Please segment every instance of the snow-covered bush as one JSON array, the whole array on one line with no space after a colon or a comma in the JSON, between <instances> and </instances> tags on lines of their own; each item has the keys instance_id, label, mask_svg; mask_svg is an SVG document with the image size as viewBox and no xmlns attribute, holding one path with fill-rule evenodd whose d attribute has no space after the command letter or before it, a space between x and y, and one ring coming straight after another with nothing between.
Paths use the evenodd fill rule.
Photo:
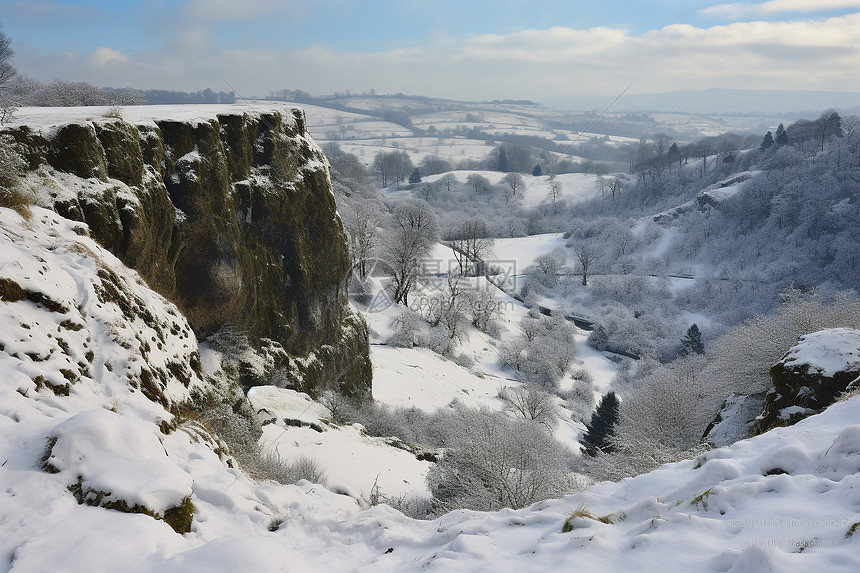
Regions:
<instances>
[{"instance_id":1,"label":"snow-covered bush","mask_svg":"<svg viewBox=\"0 0 860 573\"><path fill-rule=\"evenodd\" d=\"M284 461L275 454L271 453L266 453L261 456L258 466L262 474L283 484L294 484L302 480L324 485L328 482L325 470L317 461L306 456L302 456L292 461Z\"/></svg>"},{"instance_id":2,"label":"snow-covered bush","mask_svg":"<svg viewBox=\"0 0 860 573\"><path fill-rule=\"evenodd\" d=\"M590 416L595 404L595 390L593 378L589 371L583 368L581 368L572 372L573 383L572 387L560 394L565 400L567 406L571 413L571 419L585 422Z\"/></svg>"},{"instance_id":3,"label":"snow-covered bush","mask_svg":"<svg viewBox=\"0 0 860 573\"><path fill-rule=\"evenodd\" d=\"M551 431L555 426L558 419L558 413L554 399L552 395L539 389L533 385L525 385L512 388L506 388L499 394L506 402L506 409L514 413L517 417L538 423Z\"/></svg>"},{"instance_id":4,"label":"snow-covered bush","mask_svg":"<svg viewBox=\"0 0 860 573\"><path fill-rule=\"evenodd\" d=\"M542 286L548 288L553 288L558 284L561 276L565 274L570 274L570 270L565 265L566 255L562 249L556 249L550 253L536 257L532 265L528 266L524 271L528 281Z\"/></svg>"},{"instance_id":5,"label":"snow-covered bush","mask_svg":"<svg viewBox=\"0 0 860 573\"><path fill-rule=\"evenodd\" d=\"M782 293L782 305L770 314L756 316L731 330L715 342L708 354L712 359L701 374L716 394L712 399L716 406L731 392L752 393L767 390L771 385L769 373L771 367L796 343L800 336L824 329L837 327L860 328L860 300L854 292L839 293L826 297L816 291L802 292L795 288L789 288Z\"/></svg>"},{"instance_id":6,"label":"snow-covered bush","mask_svg":"<svg viewBox=\"0 0 860 573\"><path fill-rule=\"evenodd\" d=\"M540 425L530 421L513 419L503 414L484 409L463 409L449 421L452 425L447 435L444 455L428 473L428 483L441 512L459 508L492 511L506 507L521 508L542 500L565 495L583 486L568 469L570 451L546 433Z\"/></svg>"},{"instance_id":7,"label":"snow-covered bush","mask_svg":"<svg viewBox=\"0 0 860 573\"><path fill-rule=\"evenodd\" d=\"M391 333L387 341L388 345L401 348L410 348L418 345L423 331L427 329L426 323L419 315L407 308L402 308L399 314L394 320L391 326Z\"/></svg>"},{"instance_id":8,"label":"snow-covered bush","mask_svg":"<svg viewBox=\"0 0 860 573\"><path fill-rule=\"evenodd\" d=\"M555 391L560 380L568 370L575 356L574 335L576 331L574 326L560 317L547 317L534 310L519 323L522 336L502 346L500 350L500 364L516 371L522 381L535 384L549 391Z\"/></svg>"},{"instance_id":9,"label":"snow-covered bush","mask_svg":"<svg viewBox=\"0 0 860 573\"><path fill-rule=\"evenodd\" d=\"M30 202L18 185L26 164L18 149L15 139L10 134L0 134L0 207L14 208L23 214Z\"/></svg>"}]
</instances>

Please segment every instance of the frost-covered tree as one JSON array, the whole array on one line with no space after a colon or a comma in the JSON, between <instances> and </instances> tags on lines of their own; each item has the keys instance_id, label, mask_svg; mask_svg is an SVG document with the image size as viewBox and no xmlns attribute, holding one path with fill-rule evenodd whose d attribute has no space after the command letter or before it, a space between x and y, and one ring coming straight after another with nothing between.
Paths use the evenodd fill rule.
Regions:
<instances>
[{"instance_id":1,"label":"frost-covered tree","mask_svg":"<svg viewBox=\"0 0 860 573\"><path fill-rule=\"evenodd\" d=\"M441 188L445 188L445 191L449 192L456 188L458 181L455 175L449 172L437 180L436 185Z\"/></svg>"},{"instance_id":2,"label":"frost-covered tree","mask_svg":"<svg viewBox=\"0 0 860 573\"><path fill-rule=\"evenodd\" d=\"M490 181L485 177L479 174L474 174L474 173L467 176L466 183L473 186L476 194L480 195L481 194L488 193L491 186Z\"/></svg>"},{"instance_id":3,"label":"frost-covered tree","mask_svg":"<svg viewBox=\"0 0 860 573\"><path fill-rule=\"evenodd\" d=\"M567 373L576 354L574 340L576 328L561 317L547 317L535 311L530 311L530 315L524 318L520 324L522 336L502 346L500 353L500 364L516 371L520 380L537 385L547 391L556 391L561 378Z\"/></svg>"},{"instance_id":4,"label":"frost-covered tree","mask_svg":"<svg viewBox=\"0 0 860 573\"><path fill-rule=\"evenodd\" d=\"M408 295L418 278L420 271L420 263L429 253L439 234L438 219L431 207L424 201L412 199L396 203L390 218L384 244L383 255L391 269L393 281L393 298L395 303L408 305Z\"/></svg>"},{"instance_id":5,"label":"frost-covered tree","mask_svg":"<svg viewBox=\"0 0 860 573\"><path fill-rule=\"evenodd\" d=\"M550 186L549 197L550 201L554 203L558 201L562 196L563 186L561 182L555 179L551 179L549 186Z\"/></svg>"},{"instance_id":6,"label":"frost-covered tree","mask_svg":"<svg viewBox=\"0 0 860 573\"><path fill-rule=\"evenodd\" d=\"M370 270L369 266L377 247L380 243L379 228L381 221L381 215L377 204L369 201L357 200L350 203L350 210L343 210L342 217L347 235L350 254L353 270L357 272L361 280L366 279Z\"/></svg>"},{"instance_id":7,"label":"frost-covered tree","mask_svg":"<svg viewBox=\"0 0 860 573\"><path fill-rule=\"evenodd\" d=\"M564 251L557 249L550 253L544 254L536 257L531 265L524 270L524 273L529 280L537 283L545 287L552 288L559 282L559 277L568 270L565 264L566 257Z\"/></svg>"},{"instance_id":8,"label":"frost-covered tree","mask_svg":"<svg viewBox=\"0 0 860 573\"><path fill-rule=\"evenodd\" d=\"M574 490L579 485L568 469L569 451L537 424L530 421L513 419L503 414L485 409L462 409L449 421L450 427L446 435L444 456L429 471L427 481L440 513L460 508L488 511L495 511L506 507L516 509L525 507L541 500L561 496Z\"/></svg>"},{"instance_id":9,"label":"frost-covered tree","mask_svg":"<svg viewBox=\"0 0 860 573\"><path fill-rule=\"evenodd\" d=\"M525 190L525 184L522 177L519 173L512 173L505 175L502 181L507 187L505 193L506 203L514 200Z\"/></svg>"},{"instance_id":10,"label":"frost-covered tree","mask_svg":"<svg viewBox=\"0 0 860 573\"><path fill-rule=\"evenodd\" d=\"M579 269L582 275L582 279L581 283L583 287L588 285L587 279L589 271L597 258L597 251L593 248L587 245L582 245L575 249L576 256L579 263Z\"/></svg>"},{"instance_id":11,"label":"frost-covered tree","mask_svg":"<svg viewBox=\"0 0 860 573\"><path fill-rule=\"evenodd\" d=\"M445 241L452 249L459 266L459 272L467 276L474 265L475 271L482 271L478 267L480 263L490 252L494 244L494 239L490 237L490 229L486 222L479 218L464 219L454 223L445 235Z\"/></svg>"},{"instance_id":12,"label":"frost-covered tree","mask_svg":"<svg viewBox=\"0 0 860 573\"><path fill-rule=\"evenodd\" d=\"M558 413L553 396L531 384L505 389L500 395L506 402L506 408L522 419L533 421L543 426L549 431L553 430L558 419Z\"/></svg>"}]
</instances>

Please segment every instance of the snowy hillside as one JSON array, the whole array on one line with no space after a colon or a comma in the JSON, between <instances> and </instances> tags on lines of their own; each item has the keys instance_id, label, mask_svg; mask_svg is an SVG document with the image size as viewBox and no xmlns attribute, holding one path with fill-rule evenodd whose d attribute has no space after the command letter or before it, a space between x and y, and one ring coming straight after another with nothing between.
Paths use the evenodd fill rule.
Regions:
<instances>
[{"instance_id":1,"label":"snowy hillside","mask_svg":"<svg viewBox=\"0 0 860 573\"><path fill-rule=\"evenodd\" d=\"M188 388L174 380L159 389L155 402L126 382L141 374L141 348L149 341L148 366L154 369L177 356L192 364L198 346L173 307L147 289L104 250L51 213L36 208L30 223L2 209L4 286L14 280L27 295L18 301L4 289L0 443L0 482L4 491L0 529L0 571L88 570L93 571L410 571L536 571L567 567L608 570L787 571L805 570L854 571L860 564L855 533L860 516L860 398L854 397L800 423L624 482L597 484L581 493L520 510L491 513L456 511L431 521L412 521L386 506L367 507L362 501L304 482L294 487L253 481L216 454L216 445L195 420L172 416L167 409L182 402L201 381L196 373L188 375ZM161 519L78 503L74 494L82 490L108 492L106 498L144 505L157 514L187 496L195 508L189 533L179 534ZM98 299L99 269L122 282L127 297L111 301ZM142 302L136 313L123 309L123 299ZM76 372L72 380L56 378L60 368ZM149 326L136 321L145 306ZM282 412L303 405L281 402Z\"/></svg>"},{"instance_id":2,"label":"snowy hillside","mask_svg":"<svg viewBox=\"0 0 860 573\"><path fill-rule=\"evenodd\" d=\"M768 178L753 168L741 170L653 210L660 214L613 224L608 219L568 222L564 209L596 195L596 175L560 174L564 201L548 202L549 178L525 175L520 197L529 237L498 238L484 256L502 290L487 278L448 273L458 258L434 236L410 293L396 304L384 287L396 277L372 271L350 301L368 324L374 401L363 404L378 427L335 415L346 395L320 391L319 402L293 389L238 384L242 371L276 359L234 338L232 356L216 334L200 345L182 313L95 241L87 227L35 206L29 218L0 208L0 489L0 571L543 571L561 569L624 571L855 571L860 569L860 396L846 399L799 423L622 481L593 484L582 491L515 510L448 512L433 474L463 450L507 449L525 458L537 451L537 439L518 449L507 446L511 432L469 442L459 453L452 436L483 415L533 429L559 446L562 479L555 480L558 459L542 456L537 467L514 462L498 464L506 479L535 475L552 476L530 500L578 490L566 480L588 470L578 448L595 402L610 390L619 391L624 405L650 402L680 418L713 420L707 401L722 400L724 387L707 382L731 377L748 383L750 370L767 370L774 363L766 352L741 363L741 351L723 353L709 380L647 359L674 351L689 317L707 327L708 314L689 304L681 318L659 321L662 303L683 292L680 282L706 286L695 257L684 257L677 245L686 224L745 200ZM794 359L824 372L856 359L856 338L836 345L811 335ZM510 212L500 172L485 171L497 187L492 197L430 202L443 216L473 215L493 203L496 223ZM592 316L618 340L639 344L596 351L566 315L576 312ZM548 422L521 416L511 407L513 391L538 387L555 409ZM281 479L247 460L256 456L258 464L305 463L318 466L317 483ZM491 321L477 326L474 306L456 317L433 315L440 302L452 302L499 306ZM443 427L437 443L400 433L405 419ZM218 420L239 424L254 417L257 433L245 432L246 457ZM434 495L435 519L413 520L385 503L411 510ZM773 327L773 345L779 357L797 340L793 329ZM605 257L585 285L582 245ZM690 403L640 391L656 386L678 389ZM395 188L385 197L405 204L420 191ZM500 131L530 129L488 114ZM369 221L374 233L391 230L381 218ZM540 285L540 262L547 263L546 285ZM626 330L624 326L644 324L652 330ZM467 172L457 171L465 194Z\"/></svg>"}]
</instances>

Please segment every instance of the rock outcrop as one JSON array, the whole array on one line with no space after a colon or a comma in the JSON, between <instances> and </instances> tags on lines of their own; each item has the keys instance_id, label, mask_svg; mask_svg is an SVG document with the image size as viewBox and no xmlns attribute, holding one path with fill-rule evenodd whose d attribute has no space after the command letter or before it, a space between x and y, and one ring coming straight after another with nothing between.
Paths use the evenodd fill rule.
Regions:
<instances>
[{"instance_id":1,"label":"rock outcrop","mask_svg":"<svg viewBox=\"0 0 860 573\"><path fill-rule=\"evenodd\" d=\"M787 352L783 359L771 368L770 373L774 388L766 396L763 412L756 421L753 433L757 435L776 427L790 425L831 405L845 391L860 385L860 330L845 328L832 328L801 336L799 343Z\"/></svg>"},{"instance_id":2,"label":"rock outcrop","mask_svg":"<svg viewBox=\"0 0 860 573\"><path fill-rule=\"evenodd\" d=\"M178 306L201 339L229 324L247 334L252 344L282 347L291 382L299 389L313 393L335 386L354 396L370 392L371 376L366 325L347 306L347 289L350 267L344 231L336 212L325 158L306 130L302 111L228 114L207 119L183 120L171 119L130 122L114 118L102 118L39 129L20 127L8 131L15 137L29 165L28 184L39 193L38 203L69 219L87 223L91 236L139 273L150 286Z\"/></svg>"}]
</instances>

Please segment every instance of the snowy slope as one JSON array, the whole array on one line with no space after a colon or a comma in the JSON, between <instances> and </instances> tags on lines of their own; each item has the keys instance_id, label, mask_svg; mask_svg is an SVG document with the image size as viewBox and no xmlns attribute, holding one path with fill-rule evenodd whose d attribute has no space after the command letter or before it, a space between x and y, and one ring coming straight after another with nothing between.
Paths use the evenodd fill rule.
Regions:
<instances>
[{"instance_id":1,"label":"snowy slope","mask_svg":"<svg viewBox=\"0 0 860 573\"><path fill-rule=\"evenodd\" d=\"M293 486L254 482L215 453L216 446L195 419L174 418L168 410L185 400L201 381L195 372L170 377L158 391L131 388L145 367L169 369L171 361L193 362L198 346L174 307L153 293L73 224L39 208L28 223L9 210L0 209L0 277L18 284L25 297L18 300L4 282L0 366L0 571L422 571L542 571L560 569L627 571L856 571L860 566L860 537L852 534L860 520L860 397L852 398L802 422L709 453L700 460L681 462L620 483L597 484L578 494L515 511L491 513L457 511L432 521L412 521L384 505L368 508L355 499L306 482ZM162 520L78 503L69 487L79 475L84 485L160 510L188 495L196 508L190 533L178 534ZM98 296L111 273L131 301L140 306L136 311ZM578 508L584 508L568 532L562 532L564 521ZM586 516L611 516L604 524ZM282 403L285 413L302 404ZM48 453L49 435L57 439ZM160 422L174 423L172 432ZM41 470L47 463L56 473Z\"/></svg>"}]
</instances>

